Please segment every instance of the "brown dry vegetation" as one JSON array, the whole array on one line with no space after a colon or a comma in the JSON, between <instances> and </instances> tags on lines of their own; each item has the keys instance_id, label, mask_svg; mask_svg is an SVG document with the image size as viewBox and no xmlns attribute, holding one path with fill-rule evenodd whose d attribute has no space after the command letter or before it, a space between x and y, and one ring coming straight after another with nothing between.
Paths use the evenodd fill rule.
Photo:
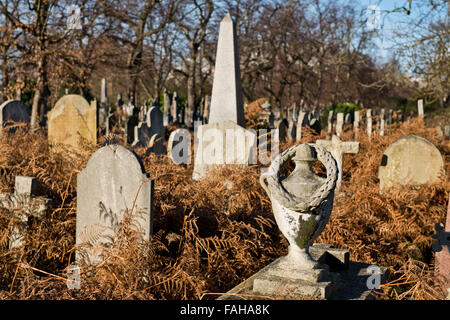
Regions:
<instances>
[{"instance_id":1,"label":"brown dry vegetation","mask_svg":"<svg viewBox=\"0 0 450 320\"><path fill-rule=\"evenodd\" d=\"M268 197L259 184L259 166L252 166L246 170L225 168L210 175L210 179L192 182L192 164L185 167L173 165L166 156L145 156L144 149L136 150L142 158L147 173L155 180L154 219L154 235L148 244L137 241L136 234L125 220L115 244L105 256L104 262L95 268L83 268L81 290L69 290L66 285L66 268L74 262L76 204L76 177L96 148L87 148L83 155L68 151L58 154L49 153L47 140L41 131L11 135L4 135L0 140L0 192L12 192L16 175L36 176L42 185L44 195L53 201L51 209L42 220L30 219L25 247L20 250L8 250L8 237L10 226L16 222L12 217L11 211L3 208L0 212L0 299L211 299L235 286L278 257L287 253L287 243L275 225ZM389 144L401 136L412 134L423 136L437 146L445 158L446 172L450 172L450 144L437 134L435 128L425 128L419 120L392 130L392 134L382 137L375 134L370 142L365 134L360 135L361 149L359 154L346 156L344 163L344 178L341 195L336 197L333 211L329 224L317 241L348 249L352 260L390 267L391 274L379 297L386 299L442 299L443 295L433 274L434 257L431 248L434 225L438 222L444 222L450 187L448 175L443 182L419 187L407 187L379 194L377 171L383 152ZM313 142L317 137L306 133L301 142ZM346 132L342 140L351 140L350 133ZM291 143L282 146L282 150L289 147Z\"/></svg>"}]
</instances>

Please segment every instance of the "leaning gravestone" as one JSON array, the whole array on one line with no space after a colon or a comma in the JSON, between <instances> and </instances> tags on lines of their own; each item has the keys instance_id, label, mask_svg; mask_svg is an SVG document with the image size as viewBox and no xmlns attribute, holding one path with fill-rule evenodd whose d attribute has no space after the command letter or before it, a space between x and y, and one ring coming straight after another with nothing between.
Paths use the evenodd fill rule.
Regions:
<instances>
[{"instance_id":1,"label":"leaning gravestone","mask_svg":"<svg viewBox=\"0 0 450 320\"><path fill-rule=\"evenodd\" d=\"M142 234L142 240L148 240L152 232L152 215L153 181L148 179L140 159L130 150L120 145L113 144L103 147L95 152L89 160L86 167L77 175L77 207L76 230L76 243L79 247L76 255L77 261L81 260L88 264L96 264L101 261L101 254L104 247L111 244L111 240L118 236L119 226L126 214L132 214L131 226L137 227Z\"/></svg>"},{"instance_id":2,"label":"leaning gravestone","mask_svg":"<svg viewBox=\"0 0 450 320\"><path fill-rule=\"evenodd\" d=\"M382 157L381 165L379 166L378 177L380 181L380 190L387 190L393 186L414 185L419 185L429 183L437 182L443 179L445 175L444 164L442 156L437 148L430 142L422 137L414 135L409 135L398 139L387 148Z\"/></svg>"},{"instance_id":3,"label":"leaning gravestone","mask_svg":"<svg viewBox=\"0 0 450 320\"><path fill-rule=\"evenodd\" d=\"M63 144L78 149L80 145L79 139L82 138L94 145L97 143L97 105L95 99L90 105L82 96L76 95L67 95L58 100L58 101L52 110L48 112L48 139L53 148L59 144Z\"/></svg>"},{"instance_id":4,"label":"leaning gravestone","mask_svg":"<svg viewBox=\"0 0 450 320\"><path fill-rule=\"evenodd\" d=\"M28 113L28 108L22 101L18 100L9 100L0 105L0 123L2 124L2 128L9 126L13 123L30 123L30 117ZM0 130L0 137L1 134L3 130Z\"/></svg>"}]
</instances>

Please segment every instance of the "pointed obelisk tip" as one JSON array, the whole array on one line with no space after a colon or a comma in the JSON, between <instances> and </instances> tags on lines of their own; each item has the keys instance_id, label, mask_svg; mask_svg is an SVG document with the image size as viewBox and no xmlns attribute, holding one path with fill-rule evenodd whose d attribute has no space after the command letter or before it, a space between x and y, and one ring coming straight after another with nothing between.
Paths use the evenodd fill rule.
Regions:
<instances>
[{"instance_id":1,"label":"pointed obelisk tip","mask_svg":"<svg viewBox=\"0 0 450 320\"><path fill-rule=\"evenodd\" d=\"M233 22L233 21L229 12L225 15L225 16L221 22Z\"/></svg>"}]
</instances>

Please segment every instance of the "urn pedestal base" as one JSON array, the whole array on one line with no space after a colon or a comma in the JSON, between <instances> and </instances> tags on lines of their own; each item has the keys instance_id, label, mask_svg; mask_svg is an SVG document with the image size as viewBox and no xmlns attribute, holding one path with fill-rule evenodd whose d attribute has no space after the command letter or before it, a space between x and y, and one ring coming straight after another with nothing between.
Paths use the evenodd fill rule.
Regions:
<instances>
[{"instance_id":1,"label":"urn pedestal base","mask_svg":"<svg viewBox=\"0 0 450 320\"><path fill-rule=\"evenodd\" d=\"M371 265L350 261L348 250L334 248L330 245L324 244L315 244L309 248L309 252L314 259L318 261L320 267L310 270L303 270L300 274L297 270L292 277L292 273L285 270L280 270L279 266L283 257L274 261L246 280L217 299L219 300L238 300L285 299L296 300L319 299L344 300L362 300L373 299L372 290L367 287L368 278L373 274L368 269ZM387 268L379 267L380 271L381 283L383 283L387 273Z\"/></svg>"}]
</instances>

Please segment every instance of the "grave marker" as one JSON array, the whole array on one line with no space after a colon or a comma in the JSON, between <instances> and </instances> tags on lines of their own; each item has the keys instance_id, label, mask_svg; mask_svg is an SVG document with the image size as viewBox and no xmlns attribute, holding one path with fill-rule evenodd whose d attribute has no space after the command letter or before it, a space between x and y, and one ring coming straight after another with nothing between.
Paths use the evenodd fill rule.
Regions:
<instances>
[{"instance_id":1,"label":"grave marker","mask_svg":"<svg viewBox=\"0 0 450 320\"><path fill-rule=\"evenodd\" d=\"M86 166L77 176L77 207L76 230L76 243L79 247L76 254L77 261L83 260L86 264L98 264L101 260L101 253L105 245L111 244L109 237L117 237L118 227L126 214L132 214L132 225L138 227L143 240L148 240L153 231L152 226L153 213L152 209L153 191L153 180L148 179L140 159L130 150L122 146L114 144L100 148L92 155Z\"/></svg>"},{"instance_id":2,"label":"grave marker","mask_svg":"<svg viewBox=\"0 0 450 320\"><path fill-rule=\"evenodd\" d=\"M387 190L393 186L412 185L418 185L441 181L445 176L444 164L442 156L437 148L430 142L422 137L414 135L409 135L398 139L388 147L384 153L379 167L378 176L380 183L380 191Z\"/></svg>"},{"instance_id":3,"label":"grave marker","mask_svg":"<svg viewBox=\"0 0 450 320\"><path fill-rule=\"evenodd\" d=\"M168 157L177 165L182 164L191 164L191 136L189 130L185 129L176 129L170 134L168 142L167 153Z\"/></svg>"},{"instance_id":4,"label":"grave marker","mask_svg":"<svg viewBox=\"0 0 450 320\"><path fill-rule=\"evenodd\" d=\"M359 148L360 142L343 142L337 135L333 135L332 140L317 140L316 144L324 148L331 153L333 157L336 161L338 169L338 178L336 184L336 191L340 190L342 182L343 172L343 166L344 154L355 154L359 152Z\"/></svg>"},{"instance_id":5,"label":"grave marker","mask_svg":"<svg viewBox=\"0 0 450 320\"><path fill-rule=\"evenodd\" d=\"M48 136L49 142L52 146L52 149L57 148L57 144L63 144L78 150L80 146L80 138L83 138L93 145L97 144L97 104L95 100L89 104L82 96L76 95L67 95L62 97L48 113Z\"/></svg>"}]
</instances>

